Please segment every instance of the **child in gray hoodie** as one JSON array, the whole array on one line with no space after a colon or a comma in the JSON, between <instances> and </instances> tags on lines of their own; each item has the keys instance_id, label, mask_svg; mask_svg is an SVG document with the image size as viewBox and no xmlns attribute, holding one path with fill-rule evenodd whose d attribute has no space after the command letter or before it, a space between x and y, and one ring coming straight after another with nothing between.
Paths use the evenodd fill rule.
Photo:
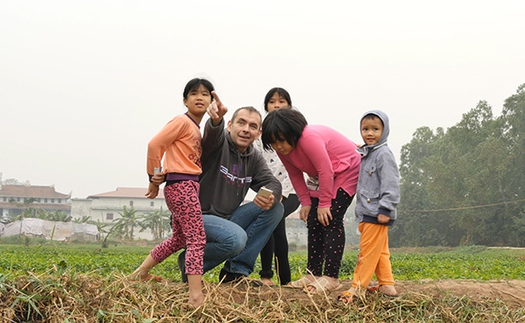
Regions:
<instances>
[{"instance_id":1,"label":"child in gray hoodie","mask_svg":"<svg viewBox=\"0 0 525 323\"><path fill-rule=\"evenodd\" d=\"M389 122L388 117L383 111L373 110L365 113L361 119L360 126L361 134L365 144L356 150L362 155L356 198L356 220L359 224L357 229L361 232L360 243L360 250L351 288L338 297L339 301L346 303L352 302L358 292L367 288L372 292L380 292L388 296L397 296L391 267L388 240L388 229L397 218L396 208L400 200L399 173L395 157L387 145L387 140L389 133ZM368 287L374 272L380 284L376 287Z\"/></svg>"}]
</instances>

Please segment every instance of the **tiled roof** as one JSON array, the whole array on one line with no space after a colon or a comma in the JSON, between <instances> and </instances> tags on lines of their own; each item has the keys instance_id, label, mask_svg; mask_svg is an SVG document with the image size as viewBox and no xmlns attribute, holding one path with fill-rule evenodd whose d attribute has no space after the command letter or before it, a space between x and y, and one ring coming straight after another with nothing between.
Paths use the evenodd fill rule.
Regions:
<instances>
[{"instance_id":1,"label":"tiled roof","mask_svg":"<svg viewBox=\"0 0 525 323\"><path fill-rule=\"evenodd\" d=\"M56 192L54 186L45 186L23 185L1 185L0 190L0 196L15 197L23 197L46 198L62 198L66 199L70 197L70 195Z\"/></svg>"},{"instance_id":2,"label":"tiled roof","mask_svg":"<svg viewBox=\"0 0 525 323\"><path fill-rule=\"evenodd\" d=\"M101 197L108 198L146 198L145 195L147 192L147 188L140 188L120 187L116 187L118 188L114 191L103 193L88 196L88 198L96 199ZM164 194L162 188L160 188L157 198L164 198Z\"/></svg>"}]
</instances>

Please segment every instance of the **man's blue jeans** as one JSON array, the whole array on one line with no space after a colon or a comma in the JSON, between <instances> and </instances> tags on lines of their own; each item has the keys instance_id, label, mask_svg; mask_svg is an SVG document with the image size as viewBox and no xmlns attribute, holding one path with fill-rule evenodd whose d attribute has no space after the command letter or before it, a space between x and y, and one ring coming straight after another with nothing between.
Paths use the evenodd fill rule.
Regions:
<instances>
[{"instance_id":1,"label":"man's blue jeans","mask_svg":"<svg viewBox=\"0 0 525 323\"><path fill-rule=\"evenodd\" d=\"M283 216L284 209L281 203L277 204L269 210L265 211L257 206L252 202L239 206L228 219L208 214L203 214L203 219L206 236L206 246L204 250L204 272L211 270L226 260L224 270L230 273L241 274L247 276L253 272L255 262L259 254Z\"/></svg>"}]
</instances>

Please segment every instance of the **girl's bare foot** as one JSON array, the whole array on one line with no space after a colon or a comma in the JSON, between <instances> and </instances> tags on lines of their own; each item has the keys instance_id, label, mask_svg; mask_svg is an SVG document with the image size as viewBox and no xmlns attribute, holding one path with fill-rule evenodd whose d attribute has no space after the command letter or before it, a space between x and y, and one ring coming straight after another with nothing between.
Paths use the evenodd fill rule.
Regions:
<instances>
[{"instance_id":1,"label":"girl's bare foot","mask_svg":"<svg viewBox=\"0 0 525 323\"><path fill-rule=\"evenodd\" d=\"M193 307L196 308L200 307L203 303L205 299L205 297L203 293L201 291L200 293L192 294L191 293L188 300L188 304Z\"/></svg>"},{"instance_id":2,"label":"girl's bare foot","mask_svg":"<svg viewBox=\"0 0 525 323\"><path fill-rule=\"evenodd\" d=\"M276 284L269 278L261 278L261 282L266 286L273 286Z\"/></svg>"},{"instance_id":3,"label":"girl's bare foot","mask_svg":"<svg viewBox=\"0 0 525 323\"><path fill-rule=\"evenodd\" d=\"M324 276L320 277L316 277L316 278L319 282L321 279L325 279L329 283L327 284L320 284L325 286L320 286L318 287L323 288L327 291L340 288L340 283L338 279L339 278L335 278L327 276ZM307 286L307 291L310 293L318 293L323 291L317 291L317 288L312 284Z\"/></svg>"},{"instance_id":4,"label":"girl's bare foot","mask_svg":"<svg viewBox=\"0 0 525 323\"><path fill-rule=\"evenodd\" d=\"M286 285L287 286L292 288L303 289L309 284L313 282L316 278L318 278L320 277L316 277L310 274L304 276L298 280L294 281L291 282Z\"/></svg>"}]
</instances>

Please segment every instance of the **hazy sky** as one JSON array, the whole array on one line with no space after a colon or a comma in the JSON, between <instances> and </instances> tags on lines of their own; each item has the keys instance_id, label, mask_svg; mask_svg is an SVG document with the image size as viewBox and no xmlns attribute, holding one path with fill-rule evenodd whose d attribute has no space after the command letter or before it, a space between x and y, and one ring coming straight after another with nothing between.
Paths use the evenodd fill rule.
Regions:
<instances>
[{"instance_id":1,"label":"hazy sky","mask_svg":"<svg viewBox=\"0 0 525 323\"><path fill-rule=\"evenodd\" d=\"M145 166L147 143L173 116L186 112L182 103L182 90L187 81L196 76L209 78L231 113L238 107L252 105L262 110L264 94L271 88L280 85L291 93L294 106L305 114L309 122L329 125L358 143L362 142L357 128L360 116L369 109L383 109L391 119L390 146L399 160L401 146L409 142L415 130L421 126L449 128L483 99L492 106L495 115L500 115L503 103L525 80L525 1L303 1L1 1L0 6L0 170L4 179L12 178L35 185L54 185L58 192L81 198L122 187L147 187Z\"/></svg>"}]
</instances>

